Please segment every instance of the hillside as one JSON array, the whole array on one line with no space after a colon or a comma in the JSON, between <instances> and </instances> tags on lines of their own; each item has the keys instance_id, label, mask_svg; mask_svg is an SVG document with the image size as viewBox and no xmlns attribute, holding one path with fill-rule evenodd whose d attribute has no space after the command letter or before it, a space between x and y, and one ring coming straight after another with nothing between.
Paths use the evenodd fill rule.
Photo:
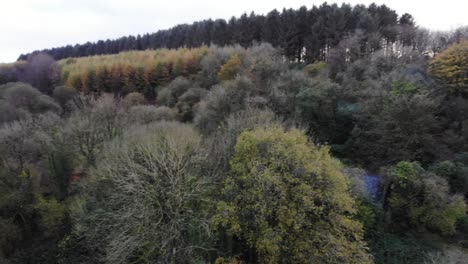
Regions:
<instances>
[{"instance_id":1,"label":"hillside","mask_svg":"<svg viewBox=\"0 0 468 264\"><path fill-rule=\"evenodd\" d=\"M399 15L385 6L341 6L324 4L317 7L241 17L226 23L226 30L214 31L219 20L198 22L145 36L47 50L23 56L24 60L0 66L0 263L55 263L80 264L213 263L218 264L269 263L323 263L404 264L465 263L468 256L468 27L442 33L418 28L409 14Z\"/></svg>"}]
</instances>

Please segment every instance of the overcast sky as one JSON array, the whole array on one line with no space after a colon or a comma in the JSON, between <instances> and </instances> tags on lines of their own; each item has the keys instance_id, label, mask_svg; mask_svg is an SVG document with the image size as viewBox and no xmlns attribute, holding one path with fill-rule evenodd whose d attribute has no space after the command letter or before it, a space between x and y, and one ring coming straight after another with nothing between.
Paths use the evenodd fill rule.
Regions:
<instances>
[{"instance_id":1,"label":"overcast sky","mask_svg":"<svg viewBox=\"0 0 468 264\"><path fill-rule=\"evenodd\" d=\"M131 34L132 35L142 34L168 28L181 23L190 23L194 21L210 18L228 18L252 11L259 14L265 14L275 8L279 10L283 8L297 8L304 5L309 8L313 5L320 5L325 0L231 0L227 1L215 0L167 0L163 1L153 0L3 0L0 6L0 62L14 62L20 54L35 50L109 38L111 39ZM407 12L413 15L418 25L431 29L442 30L448 30L464 25L468 25L468 0L427 0L423 1L399 0L384 1L350 0L345 2L353 4L368 4L373 2L384 4L397 11L400 15ZM337 1L340 5L343 1ZM331 3L336 1L327 1Z\"/></svg>"}]
</instances>

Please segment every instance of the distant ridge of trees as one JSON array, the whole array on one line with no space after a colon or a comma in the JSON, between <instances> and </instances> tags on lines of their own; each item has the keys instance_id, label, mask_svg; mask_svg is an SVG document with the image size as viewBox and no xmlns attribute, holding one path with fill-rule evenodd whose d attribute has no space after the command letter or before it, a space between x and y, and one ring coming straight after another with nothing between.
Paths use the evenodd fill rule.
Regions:
<instances>
[{"instance_id":1,"label":"distant ridge of trees","mask_svg":"<svg viewBox=\"0 0 468 264\"><path fill-rule=\"evenodd\" d=\"M405 46L417 46L417 32L413 17L409 14L398 15L395 11L384 5L372 4L368 6L343 4L339 6L335 4L327 4L326 2L321 5L310 8L303 6L298 9L284 9L280 12L275 9L264 15L259 15L254 13L244 14L237 18L233 17L227 21L223 19L211 19L195 22L191 24L181 24L166 30L160 30L154 33L134 36L127 36L112 40L103 40L42 50L20 55L18 60L26 60L30 55L40 53L47 53L57 60L72 57L79 57L108 54L116 54L123 51L166 48L170 49L184 47L190 48L213 44L220 46L239 44L245 48L256 42L269 42L275 47L282 48L285 56L293 61L305 61L309 63L319 60L326 60L330 49L336 46L346 37L359 33L363 44L361 49L366 52L388 47L398 42Z\"/></svg>"}]
</instances>

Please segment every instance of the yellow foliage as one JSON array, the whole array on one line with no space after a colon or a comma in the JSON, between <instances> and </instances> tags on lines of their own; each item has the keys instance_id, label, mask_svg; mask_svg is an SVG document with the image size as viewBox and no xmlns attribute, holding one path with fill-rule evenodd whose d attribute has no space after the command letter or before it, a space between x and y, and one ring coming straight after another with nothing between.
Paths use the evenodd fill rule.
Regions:
<instances>
[{"instance_id":1,"label":"yellow foliage","mask_svg":"<svg viewBox=\"0 0 468 264\"><path fill-rule=\"evenodd\" d=\"M230 58L221 68L217 75L218 79L221 81L231 80L234 79L239 72L241 67L241 61L238 55L234 53Z\"/></svg>"},{"instance_id":2,"label":"yellow foliage","mask_svg":"<svg viewBox=\"0 0 468 264\"><path fill-rule=\"evenodd\" d=\"M461 92L467 92L465 91L468 87L468 40L464 40L459 43L454 44L436 56L431 62L429 66L429 72L437 79L441 81L448 86L451 91L456 93Z\"/></svg>"},{"instance_id":3,"label":"yellow foliage","mask_svg":"<svg viewBox=\"0 0 468 264\"><path fill-rule=\"evenodd\" d=\"M217 213L213 219L214 225L224 227L228 234L234 235L256 250L259 263L372 263L371 257L367 254L362 238L363 232L361 224L349 216L357 211L348 190L348 183L341 171L341 163L330 156L328 148L316 146L309 142L303 131L293 129L286 131L280 127L274 126L267 128L261 128L251 131L244 131L238 138L233 157L230 163L231 176L225 179L223 193L227 200L217 203Z\"/></svg>"}]
</instances>

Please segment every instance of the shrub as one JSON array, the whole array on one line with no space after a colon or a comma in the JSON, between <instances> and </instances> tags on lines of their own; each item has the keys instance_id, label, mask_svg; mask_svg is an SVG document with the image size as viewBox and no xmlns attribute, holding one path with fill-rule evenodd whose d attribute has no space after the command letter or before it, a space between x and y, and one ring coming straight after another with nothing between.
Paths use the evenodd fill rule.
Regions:
<instances>
[{"instance_id":1,"label":"shrub","mask_svg":"<svg viewBox=\"0 0 468 264\"><path fill-rule=\"evenodd\" d=\"M62 204L58 202L55 198L47 199L40 195L35 198L37 198L37 202L34 207L39 213L40 219L40 223L47 229L51 236L56 237L60 237L66 229L66 222L67 216L66 207Z\"/></svg>"},{"instance_id":2,"label":"shrub","mask_svg":"<svg viewBox=\"0 0 468 264\"><path fill-rule=\"evenodd\" d=\"M23 110L28 112L32 114L38 114L48 112L48 111L58 113L61 111L61 107L56 103L55 103L53 99L48 96L43 94L29 84L21 83L11 83L6 85L0 86L0 95L6 102L19 111Z\"/></svg>"},{"instance_id":3,"label":"shrub","mask_svg":"<svg viewBox=\"0 0 468 264\"><path fill-rule=\"evenodd\" d=\"M457 221L461 219L465 216L466 205L463 199L460 195L450 195L447 181L440 177L424 170L418 163L404 162L399 162L398 164L388 169L387 174L391 181L389 188L391 189L390 195L386 197L391 214L393 218L392 221L395 227L399 224L399 228L410 227L424 227L444 235L451 235L455 233Z\"/></svg>"},{"instance_id":4,"label":"shrub","mask_svg":"<svg viewBox=\"0 0 468 264\"><path fill-rule=\"evenodd\" d=\"M180 96L176 105L181 121L185 122L190 121L192 121L194 114L194 109L199 102L206 96L208 92L206 89L198 88L190 88L190 89Z\"/></svg>"},{"instance_id":5,"label":"shrub","mask_svg":"<svg viewBox=\"0 0 468 264\"><path fill-rule=\"evenodd\" d=\"M127 94L123 100L123 106L127 109L129 109L134 106L142 105L146 103L146 101L143 95L143 94L136 92L132 92L128 94Z\"/></svg>"},{"instance_id":6,"label":"shrub","mask_svg":"<svg viewBox=\"0 0 468 264\"><path fill-rule=\"evenodd\" d=\"M65 108L68 102L72 101L77 98L79 94L75 88L68 87L64 86L56 86L53 92L53 97L55 101L59 103L62 108Z\"/></svg>"},{"instance_id":7,"label":"shrub","mask_svg":"<svg viewBox=\"0 0 468 264\"><path fill-rule=\"evenodd\" d=\"M243 77L239 77L234 80L224 82L221 84L214 86L204 100L200 102L200 105L197 111L194 122L198 128L205 133L210 133L223 126L224 126L224 119L231 114L245 109L246 105L246 100L254 91L254 87L252 82L250 79Z\"/></svg>"},{"instance_id":8,"label":"shrub","mask_svg":"<svg viewBox=\"0 0 468 264\"><path fill-rule=\"evenodd\" d=\"M153 122L160 121L169 121L176 120L176 112L172 109L168 107L163 106L157 107L150 105L141 105L139 106L135 106L130 109L128 117L130 123L145 124L149 124Z\"/></svg>"},{"instance_id":9,"label":"shrub","mask_svg":"<svg viewBox=\"0 0 468 264\"><path fill-rule=\"evenodd\" d=\"M165 87L158 93L158 100L159 104L170 107L174 107L177 102L179 97L183 94L190 88L192 87L192 83L187 80L186 78L182 77L178 77Z\"/></svg>"}]
</instances>

